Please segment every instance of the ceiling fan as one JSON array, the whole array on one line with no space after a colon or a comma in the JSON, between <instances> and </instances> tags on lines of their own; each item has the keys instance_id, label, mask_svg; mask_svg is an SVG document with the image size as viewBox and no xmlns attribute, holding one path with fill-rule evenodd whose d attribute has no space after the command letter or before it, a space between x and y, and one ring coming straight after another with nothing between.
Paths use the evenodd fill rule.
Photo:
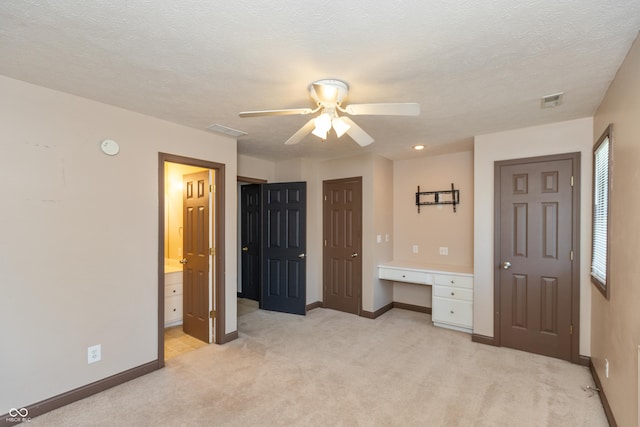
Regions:
<instances>
[{"instance_id":1,"label":"ceiling fan","mask_svg":"<svg viewBox=\"0 0 640 427\"><path fill-rule=\"evenodd\" d=\"M339 116L338 112L345 113L349 115L380 115L417 116L420 112L420 105L416 103L385 103L351 104L343 107L342 102L348 96L349 87L346 82L334 79L323 79L311 83L308 88L311 97L316 103L316 108L302 108L240 112L239 116L244 118L248 117L294 115L305 115L320 112L318 116L309 120L306 124L291 136L285 143L289 145L300 143L310 132L325 141L329 131L333 128L338 138L346 133L361 146L367 146L375 140L347 116Z\"/></svg>"}]
</instances>

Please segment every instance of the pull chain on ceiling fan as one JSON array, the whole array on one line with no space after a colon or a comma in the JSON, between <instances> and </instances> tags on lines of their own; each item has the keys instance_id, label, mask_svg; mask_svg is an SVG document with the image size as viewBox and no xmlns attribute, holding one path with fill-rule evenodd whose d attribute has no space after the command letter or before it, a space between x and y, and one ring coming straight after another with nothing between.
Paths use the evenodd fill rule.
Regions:
<instances>
[{"instance_id":1,"label":"pull chain on ceiling fan","mask_svg":"<svg viewBox=\"0 0 640 427\"><path fill-rule=\"evenodd\" d=\"M362 147L370 144L375 140L347 116L339 116L338 112L350 115L382 115L415 116L420 115L420 105L416 103L387 103L351 104L343 108L342 101L347 97L349 86L344 81L332 79L324 79L311 83L308 88L311 98L315 100L317 104L316 109L304 108L239 112L240 117L278 116L285 115L305 115L320 112L320 115L310 120L287 140L285 144L296 144L303 140L310 132L323 140L327 138L327 133L333 128L339 138L346 133Z\"/></svg>"}]
</instances>

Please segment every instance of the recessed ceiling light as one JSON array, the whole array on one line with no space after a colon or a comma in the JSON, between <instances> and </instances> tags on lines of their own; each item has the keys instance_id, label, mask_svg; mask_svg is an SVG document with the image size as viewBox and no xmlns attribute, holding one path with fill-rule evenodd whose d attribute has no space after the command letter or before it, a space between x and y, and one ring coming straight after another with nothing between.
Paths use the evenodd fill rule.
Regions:
<instances>
[{"instance_id":1,"label":"recessed ceiling light","mask_svg":"<svg viewBox=\"0 0 640 427\"><path fill-rule=\"evenodd\" d=\"M418 145L413 145L413 149L418 151L422 150L426 148L426 146L421 144L416 144Z\"/></svg>"},{"instance_id":2,"label":"recessed ceiling light","mask_svg":"<svg viewBox=\"0 0 640 427\"><path fill-rule=\"evenodd\" d=\"M238 137L240 136L247 135L247 132L245 132L227 127L219 124L213 124L209 126L205 129L212 131L212 132L221 133L230 136Z\"/></svg>"},{"instance_id":3,"label":"recessed ceiling light","mask_svg":"<svg viewBox=\"0 0 640 427\"><path fill-rule=\"evenodd\" d=\"M562 104L563 96L563 92L558 93L544 96L541 99L541 108L549 108L556 107Z\"/></svg>"}]
</instances>

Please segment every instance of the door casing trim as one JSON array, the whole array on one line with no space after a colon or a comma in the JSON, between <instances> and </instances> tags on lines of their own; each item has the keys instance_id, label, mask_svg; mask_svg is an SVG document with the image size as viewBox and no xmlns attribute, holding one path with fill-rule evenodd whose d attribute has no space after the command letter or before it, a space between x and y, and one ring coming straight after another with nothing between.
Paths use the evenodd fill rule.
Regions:
<instances>
[{"instance_id":1,"label":"door casing trim","mask_svg":"<svg viewBox=\"0 0 640 427\"><path fill-rule=\"evenodd\" d=\"M205 168L215 170L213 183L216 189L214 196L214 214L213 228L214 240L213 244L216 249L216 254L214 260L214 289L212 297L216 302L215 343L222 344L234 339L231 333L228 337L225 333L225 283L224 279L225 257L225 164L160 152L158 156L158 196L159 200L158 213L159 217L158 230L158 361L159 367L164 366L164 242L165 235L164 228L165 214L164 210L165 200L164 190L165 182L164 163L169 162Z\"/></svg>"},{"instance_id":2,"label":"door casing trim","mask_svg":"<svg viewBox=\"0 0 640 427\"><path fill-rule=\"evenodd\" d=\"M581 152L569 153L498 161L494 163L494 330L493 345L501 346L500 327L500 275L496 274L495 270L500 263L500 170L502 166L560 160L571 160L573 169L572 214L572 244L574 255L571 271L572 276L571 285L571 320L573 327L573 332L571 336L571 349L570 362L577 364L584 364L579 353L580 335L580 188L580 168Z\"/></svg>"}]
</instances>

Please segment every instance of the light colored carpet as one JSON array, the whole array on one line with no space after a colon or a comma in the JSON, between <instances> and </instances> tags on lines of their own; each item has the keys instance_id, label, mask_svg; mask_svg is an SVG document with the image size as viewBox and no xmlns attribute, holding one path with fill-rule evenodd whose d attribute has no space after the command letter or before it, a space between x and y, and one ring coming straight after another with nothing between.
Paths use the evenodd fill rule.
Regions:
<instances>
[{"instance_id":1,"label":"light colored carpet","mask_svg":"<svg viewBox=\"0 0 640 427\"><path fill-rule=\"evenodd\" d=\"M259 309L259 302L249 299L239 298L237 300L237 315L240 317L244 315L248 314Z\"/></svg>"},{"instance_id":2,"label":"light colored carpet","mask_svg":"<svg viewBox=\"0 0 640 427\"><path fill-rule=\"evenodd\" d=\"M594 385L587 368L551 358L471 342L470 335L432 326L428 315L395 308L374 320L325 309L314 309L306 317L256 310L239 317L240 338L223 346L211 345L169 360L166 368L33 419L33 426L394 426L606 426L607 422L598 396L582 390L581 386Z\"/></svg>"}]
</instances>

